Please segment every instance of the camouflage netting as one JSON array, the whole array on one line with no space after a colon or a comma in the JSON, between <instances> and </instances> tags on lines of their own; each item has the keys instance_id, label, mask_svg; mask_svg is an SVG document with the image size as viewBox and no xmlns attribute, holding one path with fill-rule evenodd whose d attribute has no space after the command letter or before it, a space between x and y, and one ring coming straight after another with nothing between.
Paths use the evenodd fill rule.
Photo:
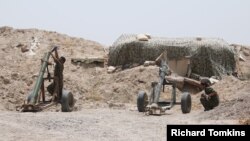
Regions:
<instances>
[{"instance_id":1,"label":"camouflage netting","mask_svg":"<svg viewBox=\"0 0 250 141\"><path fill-rule=\"evenodd\" d=\"M169 60L174 59L182 58L186 56L190 56L191 66L192 72L204 76L211 76L223 74L230 73L235 70L236 65L236 56L233 48L226 42L222 39L212 38L172 38L152 37L147 41L138 41L135 34L131 34L129 35L124 35L120 36L114 44L110 47L109 52L109 60L108 64L114 66L126 66L137 63L142 64L146 61L150 60L154 60L165 50L167 50Z\"/></svg>"}]
</instances>

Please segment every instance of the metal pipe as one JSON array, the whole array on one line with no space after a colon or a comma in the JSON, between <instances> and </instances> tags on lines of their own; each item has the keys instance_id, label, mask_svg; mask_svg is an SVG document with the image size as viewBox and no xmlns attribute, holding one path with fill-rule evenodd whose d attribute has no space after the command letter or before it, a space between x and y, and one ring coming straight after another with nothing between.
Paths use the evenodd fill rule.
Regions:
<instances>
[{"instance_id":1,"label":"metal pipe","mask_svg":"<svg viewBox=\"0 0 250 141\"><path fill-rule=\"evenodd\" d=\"M158 103L160 96L161 91L164 81L165 77L167 73L168 68L169 69L167 65L166 60L161 60L161 66L159 72L160 78L159 83L154 87L156 87L154 92L155 96L154 99L154 103Z\"/></svg>"},{"instance_id":2,"label":"metal pipe","mask_svg":"<svg viewBox=\"0 0 250 141\"><path fill-rule=\"evenodd\" d=\"M42 61L42 65L37 79L33 90L32 91L32 92L29 97L28 102L28 104L32 104L34 105L36 104L39 93L39 91L43 82L43 77L48 64L48 61L51 54L51 52L46 52L48 53L45 53Z\"/></svg>"}]
</instances>

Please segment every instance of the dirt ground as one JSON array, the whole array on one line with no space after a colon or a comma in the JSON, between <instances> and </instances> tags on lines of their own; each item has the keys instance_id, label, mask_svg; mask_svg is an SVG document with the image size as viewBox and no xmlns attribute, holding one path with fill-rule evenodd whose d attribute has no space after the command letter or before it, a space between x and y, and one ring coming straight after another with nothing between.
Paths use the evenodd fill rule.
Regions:
<instances>
[{"instance_id":1,"label":"dirt ground","mask_svg":"<svg viewBox=\"0 0 250 141\"><path fill-rule=\"evenodd\" d=\"M58 140L73 140L80 141L85 140L92 141L100 140L104 141L117 140L125 141L127 140L142 141L146 140L155 141L162 141L166 140L166 124L207 124L211 123L216 124L235 124L238 122L234 120L202 120L197 117L204 112L200 110L195 111L190 114L181 114L179 106L166 112L166 115L158 116L147 116L132 110L102 108L94 109L84 109L80 111L68 113L54 112L30 113L2 112L0 114L0 127L1 131L0 133L1 139L8 140L18 140L22 141L31 140L47 140L51 141Z\"/></svg>"},{"instance_id":2,"label":"dirt ground","mask_svg":"<svg viewBox=\"0 0 250 141\"><path fill-rule=\"evenodd\" d=\"M201 92L192 95L192 111L188 114L182 114L179 105L166 112L166 114L161 116L147 116L137 111L136 104L137 94L139 90L144 90L148 93L152 81L158 81L158 67L154 66L145 67L141 66L115 72L111 74L107 73L107 66L103 67L80 65L71 64L71 58L88 57L101 57L106 58L107 52L107 48L96 42L83 39L70 37L59 33L33 29L23 30L4 27L0 29L0 131L0 140L18 140L22 141L31 140L107 140L166 140L166 124L240 124L250 119L250 97L249 93L250 89L250 81L247 79L249 74L244 74L244 80L240 80L232 76L223 76L223 79L212 87L219 93L221 104L212 111L204 112L199 100ZM64 113L60 112L60 105L39 113L20 113L16 111L16 106L22 105L28 94L32 89L36 80L40 65L40 60L45 52L55 45L59 46L59 55L66 56L66 62L64 70L64 88L72 91L76 101L77 99L74 111L70 113ZM30 55L29 52L22 52L22 48L29 48L33 37L37 38L40 45L34 51L35 55ZM246 53L245 60L239 64L246 73L249 65L250 67L250 57ZM171 88L167 86L164 95L171 94ZM181 92L177 91L177 99L179 100ZM243 51L250 52L247 48ZM50 95L46 94L47 98Z\"/></svg>"}]
</instances>

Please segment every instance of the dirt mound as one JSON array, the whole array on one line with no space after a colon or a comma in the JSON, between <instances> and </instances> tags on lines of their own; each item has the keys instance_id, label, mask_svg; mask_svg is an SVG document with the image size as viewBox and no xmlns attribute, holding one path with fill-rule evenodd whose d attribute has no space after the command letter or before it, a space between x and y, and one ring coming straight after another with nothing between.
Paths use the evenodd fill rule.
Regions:
<instances>
[{"instance_id":1,"label":"dirt mound","mask_svg":"<svg viewBox=\"0 0 250 141\"><path fill-rule=\"evenodd\" d=\"M53 46L59 46L59 54L66 57L65 72L65 88L68 89L67 83L72 83L79 82L79 84L84 84L92 76L91 74L92 70L87 72L86 76L84 70L83 72L73 73L76 70L77 66L71 64L71 57L79 57L79 53L82 57L97 56L104 57L105 53L102 45L96 42L87 40L80 38L76 38L54 32L47 31L34 29L14 29L10 27L2 27L0 30L0 68L1 66L0 75L0 102L3 104L0 104L0 110L6 109L9 110L14 110L16 106L22 104L29 92L33 87L36 80L36 76L38 73L40 68L41 60L45 52L47 52ZM83 89L89 85L79 88L76 84L77 89L73 89L72 91L80 93L86 89ZM20 47L26 46L28 50L32 50L32 55L30 51L24 53ZM82 77L87 76L87 79ZM69 74L73 74L72 76Z\"/></svg>"},{"instance_id":2,"label":"dirt mound","mask_svg":"<svg viewBox=\"0 0 250 141\"><path fill-rule=\"evenodd\" d=\"M138 91L141 89L146 90L150 90L151 81L158 80L158 68L154 66L146 67L148 68L140 67L117 72L109 75L106 67L88 67L71 63L71 58L96 56L105 58L105 52L102 46L96 42L78 38L69 37L69 36L57 33L34 29L15 29L8 27L1 28L0 41L0 65L2 69L0 71L0 103L0 110L15 110L15 106L20 106L24 101L31 90L34 86L38 72L39 72L41 62L40 61L44 53L48 51L53 45L59 45L59 55L62 55L66 57L66 61L64 71L64 85L65 89L71 90L77 100L76 105L77 110L87 107L94 108L102 106L111 107L123 106L123 103L135 103ZM29 52L22 52L20 48L20 44L29 48L33 42L33 38L37 38L37 42L39 42L39 46L34 49L34 54L29 54ZM68 43L64 43L66 39Z\"/></svg>"}]
</instances>

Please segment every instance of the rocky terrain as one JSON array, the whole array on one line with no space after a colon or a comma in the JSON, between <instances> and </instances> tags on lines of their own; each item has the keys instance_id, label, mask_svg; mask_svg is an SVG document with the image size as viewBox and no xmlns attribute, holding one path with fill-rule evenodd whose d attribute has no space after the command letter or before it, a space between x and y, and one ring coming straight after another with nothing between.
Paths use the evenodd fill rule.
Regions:
<instances>
[{"instance_id":1,"label":"rocky terrain","mask_svg":"<svg viewBox=\"0 0 250 141\"><path fill-rule=\"evenodd\" d=\"M158 67L154 66L145 67L139 66L123 70L118 70L113 73L107 73L107 66L101 67L90 65L72 64L71 58L88 57L98 57L107 59L107 48L96 42L80 38L70 37L59 33L34 29L14 29L10 27L2 27L0 30L0 127L0 140L87 140L165 140L166 124L173 123L187 124L196 123L207 123L229 124L236 123L249 124L250 110L250 85L248 69L250 65L250 49L246 47L242 50L244 59L239 65L242 69L244 79L239 79L233 76L223 76L223 79L213 86L219 94L221 101L220 105L211 111L204 112L202 106L199 101L200 93L192 94L192 111L188 114L181 114L180 106L176 106L161 116L146 116L142 113L137 113L136 102L137 94L139 90L150 91L150 85L152 81L158 81ZM64 113L60 112L60 105L39 113L20 113L16 111L16 106L22 105L27 96L29 91L33 88L40 66L42 57L45 52L49 50L53 46L59 46L59 55L66 56L66 62L64 70L64 85L65 89L71 90L76 100L74 112L68 113ZM166 88L166 95L171 93L171 88ZM181 93L179 90L177 99Z\"/></svg>"}]
</instances>

